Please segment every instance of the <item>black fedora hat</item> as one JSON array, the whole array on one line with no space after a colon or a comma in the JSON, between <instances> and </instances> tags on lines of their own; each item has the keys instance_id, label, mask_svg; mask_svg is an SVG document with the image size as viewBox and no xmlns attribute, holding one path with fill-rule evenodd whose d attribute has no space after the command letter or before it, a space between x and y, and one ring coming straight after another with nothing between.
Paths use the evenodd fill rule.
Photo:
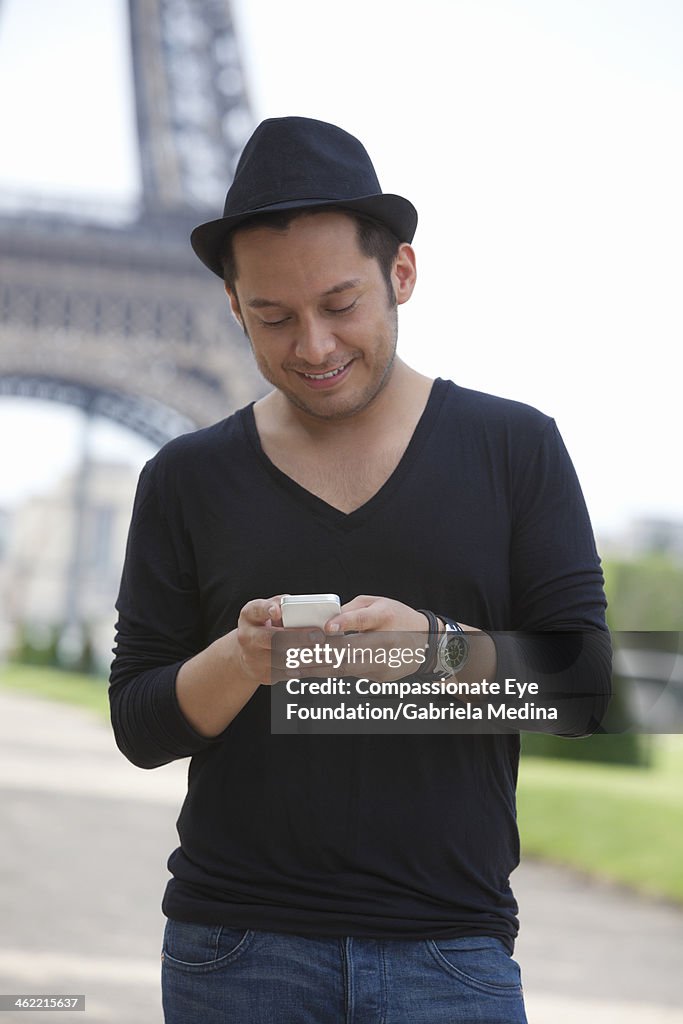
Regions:
<instances>
[{"instance_id":1,"label":"black fedora hat","mask_svg":"<svg viewBox=\"0 0 683 1024\"><path fill-rule=\"evenodd\" d=\"M264 120L256 129L246 144L238 162L233 182L227 194L223 217L195 227L191 237L191 244L199 259L222 279L221 255L226 236L242 222L259 214L307 207L336 206L361 212L388 226L400 241L411 242L417 225L417 212L409 201L397 195L382 193L377 176L367 151L356 138L335 125L304 117L284 117Z\"/></svg>"}]
</instances>

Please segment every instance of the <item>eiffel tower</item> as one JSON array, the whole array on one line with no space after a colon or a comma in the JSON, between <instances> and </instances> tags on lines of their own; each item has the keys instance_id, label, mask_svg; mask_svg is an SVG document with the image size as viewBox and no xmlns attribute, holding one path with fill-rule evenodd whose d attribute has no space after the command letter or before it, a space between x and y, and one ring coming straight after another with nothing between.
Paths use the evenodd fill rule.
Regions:
<instances>
[{"instance_id":1,"label":"eiffel tower","mask_svg":"<svg viewBox=\"0 0 683 1024\"><path fill-rule=\"evenodd\" d=\"M0 230L0 394L48 399L80 407L89 416L103 416L122 424L158 446L179 433L216 421L264 391L245 340L232 321L219 282L205 271L190 249L188 237L193 225L218 215L238 154L252 126L229 0L127 0L142 184L139 208L127 221L109 224L94 218L85 206L63 210L13 208L10 196L1 197Z\"/></svg>"}]
</instances>

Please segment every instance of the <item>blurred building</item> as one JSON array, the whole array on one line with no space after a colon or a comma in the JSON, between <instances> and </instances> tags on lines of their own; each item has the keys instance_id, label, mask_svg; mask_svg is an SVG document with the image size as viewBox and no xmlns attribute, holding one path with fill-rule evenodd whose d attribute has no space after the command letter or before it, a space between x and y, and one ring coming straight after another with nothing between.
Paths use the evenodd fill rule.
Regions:
<instances>
[{"instance_id":1,"label":"blurred building","mask_svg":"<svg viewBox=\"0 0 683 1024\"><path fill-rule=\"evenodd\" d=\"M49 644L56 631L77 654L85 639L91 644L99 666L104 669L110 661L115 619L114 603L118 589L132 505L138 473L129 466L99 462L88 465L86 480L80 471L70 475L51 491L31 498L4 516L6 525L4 553L0 555L0 634L6 643L17 645L22 632L35 647Z\"/></svg>"}]
</instances>

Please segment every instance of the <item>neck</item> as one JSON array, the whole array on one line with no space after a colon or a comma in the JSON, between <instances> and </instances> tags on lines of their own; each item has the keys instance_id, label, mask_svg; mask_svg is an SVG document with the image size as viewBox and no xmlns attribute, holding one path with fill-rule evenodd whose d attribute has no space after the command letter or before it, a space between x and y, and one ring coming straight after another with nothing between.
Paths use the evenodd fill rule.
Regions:
<instances>
[{"instance_id":1,"label":"neck","mask_svg":"<svg viewBox=\"0 0 683 1024\"><path fill-rule=\"evenodd\" d=\"M287 434L296 434L314 443L323 445L329 441L334 441L335 445L362 437L378 437L401 421L413 408L416 403L423 406L428 396L432 381L396 357L387 381L375 397L360 411L350 416L327 420L313 416L294 405L279 391L272 392L255 405L257 417L268 421L273 426Z\"/></svg>"}]
</instances>

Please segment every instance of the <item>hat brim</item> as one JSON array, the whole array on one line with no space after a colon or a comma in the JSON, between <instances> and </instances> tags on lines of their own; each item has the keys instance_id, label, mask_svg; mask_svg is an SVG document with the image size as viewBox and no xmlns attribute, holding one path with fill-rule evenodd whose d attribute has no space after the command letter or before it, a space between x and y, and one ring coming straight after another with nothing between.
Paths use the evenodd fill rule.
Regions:
<instances>
[{"instance_id":1,"label":"hat brim","mask_svg":"<svg viewBox=\"0 0 683 1024\"><path fill-rule=\"evenodd\" d=\"M399 195L381 194L350 199L330 199L316 198L285 201L214 220L197 226L191 233L191 245L198 258L219 277L223 279L222 255L226 238L239 224L262 214L299 208L336 207L358 211L388 226L401 242L412 242L417 225L418 216L413 204Z\"/></svg>"}]
</instances>

